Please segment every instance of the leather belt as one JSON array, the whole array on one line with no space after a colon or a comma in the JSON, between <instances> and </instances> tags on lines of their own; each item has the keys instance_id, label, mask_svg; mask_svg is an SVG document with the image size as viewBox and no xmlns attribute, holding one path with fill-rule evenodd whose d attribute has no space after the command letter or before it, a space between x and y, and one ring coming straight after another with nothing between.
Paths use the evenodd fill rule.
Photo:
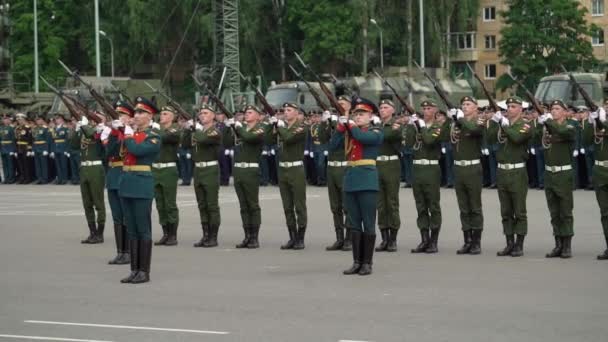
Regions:
<instances>
[{"instance_id":1,"label":"leather belt","mask_svg":"<svg viewBox=\"0 0 608 342\"><path fill-rule=\"evenodd\" d=\"M362 160L349 161L347 162L347 166L351 167L362 166L375 166L376 164L376 160L370 159L360 159Z\"/></svg>"},{"instance_id":2,"label":"leather belt","mask_svg":"<svg viewBox=\"0 0 608 342\"><path fill-rule=\"evenodd\" d=\"M498 163L498 168L504 170L520 169L525 167L525 163L506 164Z\"/></svg>"},{"instance_id":3,"label":"leather belt","mask_svg":"<svg viewBox=\"0 0 608 342\"><path fill-rule=\"evenodd\" d=\"M123 171L128 172L147 172L151 171L151 167L148 165L124 165L123 167Z\"/></svg>"},{"instance_id":4,"label":"leather belt","mask_svg":"<svg viewBox=\"0 0 608 342\"><path fill-rule=\"evenodd\" d=\"M346 161L328 161L327 165L329 166L336 167L344 167L348 165L348 162Z\"/></svg>"},{"instance_id":5,"label":"leather belt","mask_svg":"<svg viewBox=\"0 0 608 342\"><path fill-rule=\"evenodd\" d=\"M478 159L476 160L456 160L454 161L454 165L461 166L468 166L480 164L480 160Z\"/></svg>"},{"instance_id":6,"label":"leather belt","mask_svg":"<svg viewBox=\"0 0 608 342\"><path fill-rule=\"evenodd\" d=\"M117 167L121 167L125 164L124 163L123 161L113 161L115 162L111 162L110 161L109 166L113 168Z\"/></svg>"},{"instance_id":7,"label":"leather belt","mask_svg":"<svg viewBox=\"0 0 608 342\"><path fill-rule=\"evenodd\" d=\"M22 141L18 141L17 144L20 145L27 145L28 143L29 142Z\"/></svg>"},{"instance_id":8,"label":"leather belt","mask_svg":"<svg viewBox=\"0 0 608 342\"><path fill-rule=\"evenodd\" d=\"M285 168L289 168L293 167L302 166L303 164L303 162L301 161L297 161L293 162L279 162L279 166Z\"/></svg>"},{"instance_id":9,"label":"leather belt","mask_svg":"<svg viewBox=\"0 0 608 342\"><path fill-rule=\"evenodd\" d=\"M377 161L390 161L399 160L399 157L396 155L381 155L376 158Z\"/></svg>"},{"instance_id":10,"label":"leather belt","mask_svg":"<svg viewBox=\"0 0 608 342\"><path fill-rule=\"evenodd\" d=\"M162 169L172 167L176 167L176 163L174 162L171 162L167 163L154 163L152 164L152 168L157 169Z\"/></svg>"},{"instance_id":11,"label":"leather belt","mask_svg":"<svg viewBox=\"0 0 608 342\"><path fill-rule=\"evenodd\" d=\"M83 166L93 166L102 165L102 161L98 160L99 161L81 161L80 165Z\"/></svg>"},{"instance_id":12,"label":"leather belt","mask_svg":"<svg viewBox=\"0 0 608 342\"><path fill-rule=\"evenodd\" d=\"M35 146L36 145L47 144L47 142L45 141L34 141Z\"/></svg>"},{"instance_id":13,"label":"leather belt","mask_svg":"<svg viewBox=\"0 0 608 342\"><path fill-rule=\"evenodd\" d=\"M203 168L213 166L218 165L218 162L216 161L210 161L206 162L197 162L196 161L195 166L199 168Z\"/></svg>"},{"instance_id":14,"label":"leather belt","mask_svg":"<svg viewBox=\"0 0 608 342\"><path fill-rule=\"evenodd\" d=\"M12 141L3 141L0 143L5 144L12 144Z\"/></svg>"},{"instance_id":15,"label":"leather belt","mask_svg":"<svg viewBox=\"0 0 608 342\"><path fill-rule=\"evenodd\" d=\"M242 162L238 162L234 164L234 167L239 168L255 168L259 167L259 164L257 163L250 163Z\"/></svg>"},{"instance_id":16,"label":"leather belt","mask_svg":"<svg viewBox=\"0 0 608 342\"><path fill-rule=\"evenodd\" d=\"M413 160L413 164L418 165L438 165L439 163L439 161L437 160L419 159L415 160Z\"/></svg>"},{"instance_id":17,"label":"leather belt","mask_svg":"<svg viewBox=\"0 0 608 342\"><path fill-rule=\"evenodd\" d=\"M56 143L64 143L65 141L65 139L58 139L53 141Z\"/></svg>"},{"instance_id":18,"label":"leather belt","mask_svg":"<svg viewBox=\"0 0 608 342\"><path fill-rule=\"evenodd\" d=\"M573 166L569 165L565 165L563 166L545 166L545 170L552 173L555 173L563 171L571 170Z\"/></svg>"}]
</instances>

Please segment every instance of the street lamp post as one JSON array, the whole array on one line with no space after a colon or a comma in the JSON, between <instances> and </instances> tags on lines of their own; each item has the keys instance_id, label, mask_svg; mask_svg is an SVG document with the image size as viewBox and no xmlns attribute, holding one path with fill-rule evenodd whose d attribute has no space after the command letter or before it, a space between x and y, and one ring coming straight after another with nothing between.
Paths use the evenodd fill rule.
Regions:
<instances>
[{"instance_id":1,"label":"street lamp post","mask_svg":"<svg viewBox=\"0 0 608 342\"><path fill-rule=\"evenodd\" d=\"M37 5L37 0L33 0L34 10L34 75L34 89L35 93L39 93L39 71L38 48L38 40Z\"/></svg>"},{"instance_id":2,"label":"street lamp post","mask_svg":"<svg viewBox=\"0 0 608 342\"><path fill-rule=\"evenodd\" d=\"M102 36L109 40L111 53L111 77L113 78L115 77L114 66L114 58L113 41L105 32L100 30L99 33Z\"/></svg>"},{"instance_id":3,"label":"street lamp post","mask_svg":"<svg viewBox=\"0 0 608 342\"><path fill-rule=\"evenodd\" d=\"M380 34L380 61L382 71L384 69L383 54L383 35L381 27L379 25L375 19L370 19L370 22L375 25L378 29Z\"/></svg>"},{"instance_id":4,"label":"street lamp post","mask_svg":"<svg viewBox=\"0 0 608 342\"><path fill-rule=\"evenodd\" d=\"M94 22L95 26L95 38L96 58L96 77L100 77L101 75L100 60L100 52L99 31L99 0L95 0L94 2L95 14L95 18Z\"/></svg>"},{"instance_id":5,"label":"street lamp post","mask_svg":"<svg viewBox=\"0 0 608 342\"><path fill-rule=\"evenodd\" d=\"M424 32L424 15L423 0L419 0L420 23L420 66L425 69L425 53Z\"/></svg>"}]
</instances>

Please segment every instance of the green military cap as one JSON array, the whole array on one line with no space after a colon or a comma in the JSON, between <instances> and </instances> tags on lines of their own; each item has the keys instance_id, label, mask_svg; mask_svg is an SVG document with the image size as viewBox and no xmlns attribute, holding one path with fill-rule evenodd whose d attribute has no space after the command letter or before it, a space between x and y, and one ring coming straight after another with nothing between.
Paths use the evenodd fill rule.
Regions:
<instances>
[{"instance_id":1,"label":"green military cap","mask_svg":"<svg viewBox=\"0 0 608 342\"><path fill-rule=\"evenodd\" d=\"M394 108L395 108L394 102L389 99L382 99L379 104L380 105L381 105L385 104L390 106Z\"/></svg>"},{"instance_id":2,"label":"green military cap","mask_svg":"<svg viewBox=\"0 0 608 342\"><path fill-rule=\"evenodd\" d=\"M461 98L460 102L461 104L467 101L470 102L477 104L478 103L476 99L474 97L470 96L465 96Z\"/></svg>"},{"instance_id":3,"label":"green military cap","mask_svg":"<svg viewBox=\"0 0 608 342\"><path fill-rule=\"evenodd\" d=\"M18 118L26 119L27 117L28 116L24 113L18 112L20 113L16 113L15 118L20 119Z\"/></svg>"},{"instance_id":4,"label":"green military cap","mask_svg":"<svg viewBox=\"0 0 608 342\"><path fill-rule=\"evenodd\" d=\"M422 101L420 105L422 107L437 107L437 105L433 100L429 99Z\"/></svg>"},{"instance_id":5,"label":"green military cap","mask_svg":"<svg viewBox=\"0 0 608 342\"><path fill-rule=\"evenodd\" d=\"M523 104L523 100L520 98L516 96L512 96L508 98L507 98L506 102L507 106L509 104L513 104L513 103L521 105Z\"/></svg>"},{"instance_id":6,"label":"green military cap","mask_svg":"<svg viewBox=\"0 0 608 342\"><path fill-rule=\"evenodd\" d=\"M341 101L345 101L351 103L352 103L352 100L350 96L346 95L341 95L338 97L338 101L343 100Z\"/></svg>"},{"instance_id":7,"label":"green military cap","mask_svg":"<svg viewBox=\"0 0 608 342\"><path fill-rule=\"evenodd\" d=\"M216 113L216 111L215 107L208 103L203 103L200 107L199 111L206 110L210 111L214 113Z\"/></svg>"},{"instance_id":8,"label":"green military cap","mask_svg":"<svg viewBox=\"0 0 608 342\"><path fill-rule=\"evenodd\" d=\"M300 109L298 105L292 102L285 102L282 107L284 108L288 108L289 107L299 111Z\"/></svg>"},{"instance_id":9,"label":"green military cap","mask_svg":"<svg viewBox=\"0 0 608 342\"><path fill-rule=\"evenodd\" d=\"M581 113L584 112L588 111L589 109L588 107L584 105L581 105L576 107L577 108L577 112Z\"/></svg>"},{"instance_id":10,"label":"green military cap","mask_svg":"<svg viewBox=\"0 0 608 342\"><path fill-rule=\"evenodd\" d=\"M549 107L555 106L559 106L563 108L564 109L568 110L569 108L563 101L559 100L555 100L551 102L551 106Z\"/></svg>"},{"instance_id":11,"label":"green military cap","mask_svg":"<svg viewBox=\"0 0 608 342\"><path fill-rule=\"evenodd\" d=\"M245 107L243 111L244 112L250 110L257 112L259 114L263 113L262 112L257 106L251 104L246 106Z\"/></svg>"}]
</instances>

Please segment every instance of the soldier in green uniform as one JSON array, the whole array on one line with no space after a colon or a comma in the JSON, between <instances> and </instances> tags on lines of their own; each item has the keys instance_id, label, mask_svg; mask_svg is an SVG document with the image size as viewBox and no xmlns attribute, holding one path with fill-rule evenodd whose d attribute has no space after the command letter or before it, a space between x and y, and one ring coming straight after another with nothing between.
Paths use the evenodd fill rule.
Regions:
<instances>
[{"instance_id":1,"label":"soldier in green uniform","mask_svg":"<svg viewBox=\"0 0 608 342\"><path fill-rule=\"evenodd\" d=\"M200 241L194 244L194 247L214 247L218 245L217 238L221 220L219 204L219 182L220 170L218 161L220 145L222 142L222 136L221 132L215 125L216 109L207 104L203 104L200 109L198 116L198 121L194 125L193 130L188 130L184 132L184 144L188 149L192 151L192 158L194 162L194 188L199 210L200 220L203 232L203 236ZM190 126L194 122L189 122Z\"/></svg>"},{"instance_id":2,"label":"soldier in green uniform","mask_svg":"<svg viewBox=\"0 0 608 342\"><path fill-rule=\"evenodd\" d=\"M178 179L177 158L177 151L181 136L179 126L175 122L175 118L177 111L171 106L161 108L159 123L152 123L151 126L160 137L161 141L160 152L156 161L152 165L152 172L155 182L155 200L160 223L163 231L163 236L154 245L177 246L177 239L176 235L179 221L179 213L176 201Z\"/></svg>"},{"instance_id":3,"label":"soldier in green uniform","mask_svg":"<svg viewBox=\"0 0 608 342\"><path fill-rule=\"evenodd\" d=\"M344 193L343 189L344 175L347 164L345 154L344 139L333 139L333 135L341 134L336 131L336 126L338 122L338 116L325 111L320 128L319 134L322 143L328 146L327 179L327 184L330 206L333 218L334 227L336 235L336 241L325 249L329 251L339 250L348 251L352 249L351 236L351 232L346 221L346 215L343 200ZM343 95L338 97L338 102L345 112L345 116L350 117L350 112L352 99L347 96Z\"/></svg>"},{"instance_id":4,"label":"soldier in green uniform","mask_svg":"<svg viewBox=\"0 0 608 342\"><path fill-rule=\"evenodd\" d=\"M111 126L105 128L101 135L102 142L105 147L105 156L107 160L106 187L113 221L115 240L117 252L116 257L109 261L109 264L130 264L130 259L127 234L127 228L125 224L124 213L119 194L122 171L124 165L123 158L125 150L121 140L123 135L125 125L130 125L134 114L134 110L128 103L121 101L117 101L114 106L116 112L120 115L118 120L112 121Z\"/></svg>"},{"instance_id":5,"label":"soldier in green uniform","mask_svg":"<svg viewBox=\"0 0 608 342\"><path fill-rule=\"evenodd\" d=\"M299 107L294 103L283 103L284 120L279 120L274 116L270 118L273 128L273 134L278 138L279 160L279 168L278 175L279 187L289 235L289 240L280 248L300 250L305 248L304 241L307 224L306 189L306 178L302 159L306 134L306 126L298 118Z\"/></svg>"},{"instance_id":6,"label":"soldier in green uniform","mask_svg":"<svg viewBox=\"0 0 608 342\"><path fill-rule=\"evenodd\" d=\"M455 190L459 208L461 224L464 237L464 244L457 254L481 254L481 238L483 226L482 202L481 198L483 175L480 159L485 123L479 116L477 100L470 96L466 96L461 99L461 109L451 109L450 114L452 121L450 131L450 140L453 146L454 160Z\"/></svg>"},{"instance_id":7,"label":"soldier in green uniform","mask_svg":"<svg viewBox=\"0 0 608 342\"><path fill-rule=\"evenodd\" d=\"M12 117L8 114L4 114L2 118L4 126L0 128L0 151L2 162L4 178L3 183L6 184L12 184L16 182L14 161L17 154L15 128L12 123Z\"/></svg>"},{"instance_id":8,"label":"soldier in green uniform","mask_svg":"<svg viewBox=\"0 0 608 342\"><path fill-rule=\"evenodd\" d=\"M36 127L32 130L33 138L33 147L35 168L36 182L33 184L44 184L48 183L48 158L52 139L47 124L45 117L39 114L36 118Z\"/></svg>"},{"instance_id":9,"label":"soldier in green uniform","mask_svg":"<svg viewBox=\"0 0 608 342\"><path fill-rule=\"evenodd\" d=\"M383 138L383 130L379 127L372 125L372 113L377 113L378 111L374 103L366 99L358 98L355 104L352 121L347 116L342 116L336 129L338 134L332 137L332 140L345 139L346 131L350 136L346 145L346 152L348 160L348 166L345 172L344 181L344 202L347 210L348 220L351 229L353 257L353 265L342 273L348 275L354 274L367 275L372 274L373 255L376 236L375 228L376 220L376 208L379 185L379 178L376 166L376 161Z\"/></svg>"},{"instance_id":10,"label":"soldier in green uniform","mask_svg":"<svg viewBox=\"0 0 608 342\"><path fill-rule=\"evenodd\" d=\"M597 256L597 260L608 260L608 145L604 141L608 133L606 129L607 122L607 118L605 109L600 107L597 111L591 113L589 117L590 124L588 124L583 132L583 140L587 145L594 144L594 154L595 160L593 170L592 179L595 190L596 198L600 211L601 219L601 223L606 244L606 250L601 254Z\"/></svg>"},{"instance_id":11,"label":"soldier in green uniform","mask_svg":"<svg viewBox=\"0 0 608 342\"><path fill-rule=\"evenodd\" d=\"M80 242L87 244L93 244L102 243L106 217L104 198L104 185L105 173L102 161L103 152L99 130L103 129L103 125L96 127L95 123L90 122L84 115L75 127L78 132L73 138L71 144L80 146L81 155L80 172L81 181L80 186L82 200L86 218L90 233L88 237Z\"/></svg>"},{"instance_id":12,"label":"soldier in green uniform","mask_svg":"<svg viewBox=\"0 0 608 342\"><path fill-rule=\"evenodd\" d=\"M441 142L445 140L446 130L435 119L437 108L436 103L430 100L426 100L421 103L423 115L422 119L412 115L406 131L406 145L413 148L413 172L414 178L412 186L418 216L417 223L421 236L421 241L417 247L411 250L412 253L438 253L437 244L442 222L440 202L440 173L439 160L441 152Z\"/></svg>"},{"instance_id":13,"label":"soldier in green uniform","mask_svg":"<svg viewBox=\"0 0 608 342\"><path fill-rule=\"evenodd\" d=\"M68 160L65 152L67 151L69 130L65 124L65 119L62 113L55 113L55 126L51 133L53 141L50 157L54 159L57 177L54 183L60 185L67 183L68 171Z\"/></svg>"},{"instance_id":14,"label":"soldier in green uniform","mask_svg":"<svg viewBox=\"0 0 608 342\"><path fill-rule=\"evenodd\" d=\"M245 109L244 123L230 118L227 123L232 129L225 135L224 142L226 147L235 145L235 137L238 142L238 148L235 152L233 173L235 190L239 201L241 216L245 238L236 248L248 248L253 249L259 247L258 237L261 223L261 211L259 203L259 180L260 176L259 167L259 159L262 150L266 132L265 127L260 121L260 116L261 110L253 105L248 105Z\"/></svg>"},{"instance_id":15,"label":"soldier in green uniform","mask_svg":"<svg viewBox=\"0 0 608 342\"><path fill-rule=\"evenodd\" d=\"M399 198L401 164L399 158L402 137L401 132L401 126L394 117L395 109L394 103L391 100L385 99L380 101L379 108L379 114L384 138L377 159L377 166L379 178L378 209L378 226L381 233L382 241L375 251L384 251L393 252L397 251L397 234L400 227Z\"/></svg>"},{"instance_id":16,"label":"soldier in green uniform","mask_svg":"<svg viewBox=\"0 0 608 342\"><path fill-rule=\"evenodd\" d=\"M136 131L130 126L125 126L124 131L123 145L125 149L123 172L119 182L119 194L121 201L128 233L131 267L130 275L122 279L120 283L128 283L135 284L148 282L150 278L151 252L152 248L151 215L155 181L152 172L151 165L156 161L161 148L161 138L150 126L153 116L159 111L153 103L142 97L138 97L136 101L135 114L133 121Z\"/></svg>"},{"instance_id":17,"label":"soldier in green uniform","mask_svg":"<svg viewBox=\"0 0 608 342\"><path fill-rule=\"evenodd\" d=\"M571 258L571 239L574 234L573 227L573 196L574 184L571 160L571 156L576 133L576 129L566 121L566 113L567 107L561 100L554 100L551 106L551 113L547 113L539 117L538 121L542 128L542 140L544 153L545 167L544 181L546 197L555 239L555 248L545 256L550 259L556 257Z\"/></svg>"},{"instance_id":18,"label":"soldier in green uniform","mask_svg":"<svg viewBox=\"0 0 608 342\"><path fill-rule=\"evenodd\" d=\"M489 143L498 145L496 157L498 163L497 180L498 193L500 204L503 229L506 239L506 247L501 251L497 252L497 256L509 256L518 257L523 255L523 246L528 227L527 220L526 200L528 189L528 178L526 165L528 142L533 133L530 125L522 119L523 112L522 101L519 97L509 97L506 101L507 109L505 116L500 112L495 113L491 120L487 136Z\"/></svg>"}]
</instances>

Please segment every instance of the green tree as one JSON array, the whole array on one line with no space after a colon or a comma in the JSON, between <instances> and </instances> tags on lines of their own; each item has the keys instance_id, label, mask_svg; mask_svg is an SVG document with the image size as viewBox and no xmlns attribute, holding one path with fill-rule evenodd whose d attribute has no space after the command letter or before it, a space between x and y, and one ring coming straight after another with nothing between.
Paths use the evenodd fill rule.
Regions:
<instances>
[{"instance_id":1,"label":"green tree","mask_svg":"<svg viewBox=\"0 0 608 342\"><path fill-rule=\"evenodd\" d=\"M579 1L571 0L508 0L509 9L501 13L505 21L505 26L501 31L502 38L499 43L501 62L511 67L511 73L520 79L529 89L534 89L542 77L548 74L561 71L561 64L569 70L575 70L578 66L588 70L598 64L594 56L590 39L597 28L585 22L586 8L580 6ZM513 84L512 79L507 75L502 75L497 82L497 88L504 90Z\"/></svg>"}]
</instances>

